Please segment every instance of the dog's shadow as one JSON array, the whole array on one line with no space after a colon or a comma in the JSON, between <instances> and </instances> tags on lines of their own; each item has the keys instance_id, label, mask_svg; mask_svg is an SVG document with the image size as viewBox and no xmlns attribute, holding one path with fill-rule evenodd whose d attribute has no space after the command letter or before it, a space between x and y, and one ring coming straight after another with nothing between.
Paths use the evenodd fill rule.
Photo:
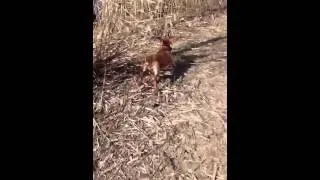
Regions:
<instances>
[{"instance_id":1,"label":"dog's shadow","mask_svg":"<svg viewBox=\"0 0 320 180\"><path fill-rule=\"evenodd\" d=\"M193 44L189 44L184 47L181 48L176 51L172 52L173 56L178 57L176 61L175 62L176 66L173 72L171 81L172 83L176 81L181 78L183 78L189 69L191 67L195 64L195 60L199 58L200 59L205 57L209 55L208 54L196 55L185 55L186 52L191 51L192 51L193 48L197 48L199 47L208 45L210 43L214 43L220 40L222 40L226 38L226 36L221 36L223 37L219 37L213 38L203 42Z\"/></svg>"},{"instance_id":2,"label":"dog's shadow","mask_svg":"<svg viewBox=\"0 0 320 180\"><path fill-rule=\"evenodd\" d=\"M184 77L189 69L195 64L195 61L196 59L205 57L208 55L181 55L179 59L175 62L176 66L176 67L173 72L173 79L172 81L174 82L179 79Z\"/></svg>"},{"instance_id":3,"label":"dog's shadow","mask_svg":"<svg viewBox=\"0 0 320 180\"><path fill-rule=\"evenodd\" d=\"M169 80L171 84L172 84L183 79L187 72L194 64L196 59L205 57L208 55L181 55L175 62L175 66L174 70L169 73L166 69L163 73L162 71L161 75L167 84Z\"/></svg>"}]
</instances>

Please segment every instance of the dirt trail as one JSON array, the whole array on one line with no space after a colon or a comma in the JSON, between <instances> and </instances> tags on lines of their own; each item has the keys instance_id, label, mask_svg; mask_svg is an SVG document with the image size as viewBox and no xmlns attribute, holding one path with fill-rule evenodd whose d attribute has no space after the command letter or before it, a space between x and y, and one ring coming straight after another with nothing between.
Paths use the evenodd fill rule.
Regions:
<instances>
[{"instance_id":1,"label":"dirt trail","mask_svg":"<svg viewBox=\"0 0 320 180\"><path fill-rule=\"evenodd\" d=\"M176 91L182 91L181 96L176 99L180 103L171 111L166 118L175 128L175 135L178 137L180 144L171 144L172 148L171 157L176 160L173 170L168 170L166 174L170 174L169 172L175 172L175 176L184 179L226 179L226 158L227 150L226 146L227 140L227 119L226 115L227 109L227 50L226 30L218 32L214 31L215 26L207 26L194 29L198 32L181 44L187 44L188 48L183 48L177 51L178 58L185 67L185 75L181 84L176 85ZM221 17L219 27L226 26L226 20Z\"/></svg>"},{"instance_id":2,"label":"dirt trail","mask_svg":"<svg viewBox=\"0 0 320 180\"><path fill-rule=\"evenodd\" d=\"M227 17L223 15L211 21L203 21L199 24L193 24L189 28L183 27L175 29L176 33L180 33L184 37L172 47L177 62L176 81L171 87L161 85L161 105L157 107L139 105L131 100L130 109L136 109L134 114L126 113L125 106L121 118L125 119L117 122L117 127L122 130L111 129L106 128L108 143L103 150L101 143L94 146L99 152L99 160L98 165L100 169L96 175L97 179L197 179L227 180L227 172L227 93ZM101 129L106 118L98 123Z\"/></svg>"}]
</instances>

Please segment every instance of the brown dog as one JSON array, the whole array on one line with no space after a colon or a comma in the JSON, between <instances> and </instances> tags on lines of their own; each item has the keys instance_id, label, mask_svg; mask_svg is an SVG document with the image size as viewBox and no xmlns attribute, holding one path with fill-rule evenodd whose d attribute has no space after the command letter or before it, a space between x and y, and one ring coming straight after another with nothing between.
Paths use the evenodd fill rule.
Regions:
<instances>
[{"instance_id":1,"label":"brown dog","mask_svg":"<svg viewBox=\"0 0 320 180\"><path fill-rule=\"evenodd\" d=\"M159 74L161 69L168 69L166 68L173 70L175 66L172 55L171 51L172 49L170 45L172 44L171 38L167 38L163 39L161 38L157 38L162 41L162 45L157 53L146 57L144 62L143 67L141 78L142 79L146 71L148 70L152 72L153 78L154 93L158 92L158 88Z\"/></svg>"}]
</instances>

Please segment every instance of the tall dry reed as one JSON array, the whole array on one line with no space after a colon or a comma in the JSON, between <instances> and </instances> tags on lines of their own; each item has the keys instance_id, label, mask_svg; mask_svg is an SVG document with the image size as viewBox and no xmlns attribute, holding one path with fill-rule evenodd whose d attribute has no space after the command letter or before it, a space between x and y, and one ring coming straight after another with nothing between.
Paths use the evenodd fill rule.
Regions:
<instances>
[{"instance_id":1,"label":"tall dry reed","mask_svg":"<svg viewBox=\"0 0 320 180\"><path fill-rule=\"evenodd\" d=\"M170 29L180 18L185 17L204 16L207 14L226 7L226 0L98 0L101 4L98 16L99 16L98 21L94 23L93 35L94 45L94 62L97 60L102 60L106 61L111 60L131 45L131 46L135 43L133 38L146 38L154 36L161 36L168 33ZM134 34L134 37L130 36Z\"/></svg>"}]
</instances>

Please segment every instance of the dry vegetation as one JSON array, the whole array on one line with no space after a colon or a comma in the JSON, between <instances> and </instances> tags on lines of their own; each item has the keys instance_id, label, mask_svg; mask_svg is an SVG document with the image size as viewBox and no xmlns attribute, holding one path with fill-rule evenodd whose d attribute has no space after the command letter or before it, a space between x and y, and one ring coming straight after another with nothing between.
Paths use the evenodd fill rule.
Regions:
<instances>
[{"instance_id":1,"label":"dry vegetation","mask_svg":"<svg viewBox=\"0 0 320 180\"><path fill-rule=\"evenodd\" d=\"M226 109L226 14L224 1L214 0L139 0L102 0L103 4L102 12L94 26L93 38L94 60L94 68L93 101L94 113L93 123L94 180L113 179L226 179ZM139 62L146 53L155 52L158 44L153 37L168 33L181 37L179 41L173 45L173 50L178 66L176 73L176 80L171 87L164 81L160 84L161 94L153 96L148 85L138 83Z\"/></svg>"}]
</instances>

